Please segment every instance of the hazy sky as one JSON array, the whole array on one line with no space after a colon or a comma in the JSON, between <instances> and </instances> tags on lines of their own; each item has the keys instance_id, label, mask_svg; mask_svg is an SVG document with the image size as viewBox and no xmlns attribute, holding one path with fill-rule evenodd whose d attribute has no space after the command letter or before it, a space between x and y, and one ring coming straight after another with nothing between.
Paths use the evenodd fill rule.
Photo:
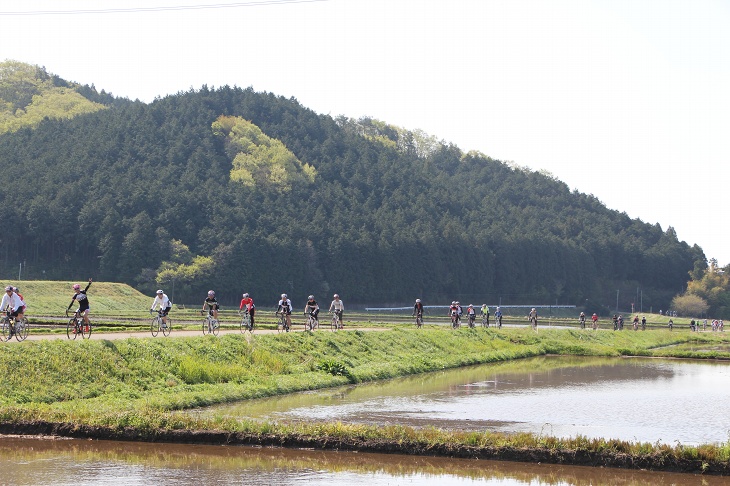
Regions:
<instances>
[{"instance_id":1,"label":"hazy sky","mask_svg":"<svg viewBox=\"0 0 730 486\"><path fill-rule=\"evenodd\" d=\"M730 263L729 230L725 226L730 155L730 2L723 0L572 0L138 0L21 0L0 2L0 60L11 59L42 66L65 79L95 86L115 95L145 101L193 88L235 85L294 98L319 113L352 117L369 116L410 129L421 129L464 150L478 150L494 158L550 172L573 189L595 195L609 207L649 223L675 227L680 239L700 246L722 265Z\"/></svg>"}]
</instances>

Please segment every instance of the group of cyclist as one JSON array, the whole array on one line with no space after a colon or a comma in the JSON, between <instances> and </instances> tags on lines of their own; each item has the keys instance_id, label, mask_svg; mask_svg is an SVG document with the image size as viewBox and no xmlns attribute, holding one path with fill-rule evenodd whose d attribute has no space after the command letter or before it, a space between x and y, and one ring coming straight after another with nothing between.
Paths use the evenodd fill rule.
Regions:
<instances>
[{"instance_id":1,"label":"group of cyclist","mask_svg":"<svg viewBox=\"0 0 730 486\"><path fill-rule=\"evenodd\" d=\"M280 299L277 304L276 314L284 317L285 321L284 327L288 331L292 326L291 316L294 309L293 305L287 294L281 294ZM254 301L248 293L243 293L239 306L239 313L247 314L250 320L250 325L253 329L255 318L255 312L256 308ZM220 307L213 290L209 290L206 298L203 304L202 311L207 312L216 320L218 316L218 311ZM320 311L320 307L313 295L309 295L304 308L304 314L313 318L315 322L314 329L318 324L318 316ZM339 295L335 293L328 311L337 314L341 328L342 327L344 312L344 304ZM159 290L158 294L163 291Z\"/></svg>"},{"instance_id":2,"label":"group of cyclist","mask_svg":"<svg viewBox=\"0 0 730 486\"><path fill-rule=\"evenodd\" d=\"M451 319L453 328L459 327L461 319L464 314L464 310L459 301L452 301L447 314ZM412 316L415 317L419 328L422 324L424 308L420 298L415 300ZM469 327L474 327L477 315L474 305L470 304L466 309L466 315ZM490 320L490 310L487 304L483 304L480 310L480 315L483 325L489 328ZM502 317L501 307L497 307L494 315L495 321L499 327L501 327Z\"/></svg>"}]
</instances>

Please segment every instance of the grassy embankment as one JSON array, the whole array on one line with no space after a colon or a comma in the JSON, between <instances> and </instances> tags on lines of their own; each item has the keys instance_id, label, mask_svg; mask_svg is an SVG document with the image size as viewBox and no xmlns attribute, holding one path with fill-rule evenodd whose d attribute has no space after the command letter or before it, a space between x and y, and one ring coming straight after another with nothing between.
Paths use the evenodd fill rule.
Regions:
<instances>
[{"instance_id":1,"label":"grassy embankment","mask_svg":"<svg viewBox=\"0 0 730 486\"><path fill-rule=\"evenodd\" d=\"M417 330L410 326L382 332L298 333L249 336L234 334L218 337L128 339L109 341L40 341L0 346L0 360L8 371L0 376L0 430L130 439L252 443L542 461L729 473L730 444L691 447L581 438L561 439L525 434L509 435L486 432L464 432L339 424L276 424L219 417L200 419L181 412L192 407L399 376L473 364L494 362L544 354L673 356L730 359L726 334L658 331L630 332L563 330L494 329L452 330L435 327Z\"/></svg>"}]
</instances>

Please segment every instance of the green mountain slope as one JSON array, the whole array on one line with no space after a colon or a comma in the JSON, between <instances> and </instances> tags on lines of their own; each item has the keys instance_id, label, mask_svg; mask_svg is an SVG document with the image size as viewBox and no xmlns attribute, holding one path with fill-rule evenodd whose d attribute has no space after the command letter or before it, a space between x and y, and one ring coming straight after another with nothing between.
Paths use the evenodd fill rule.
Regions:
<instances>
[{"instance_id":1,"label":"green mountain slope","mask_svg":"<svg viewBox=\"0 0 730 486\"><path fill-rule=\"evenodd\" d=\"M618 288L626 309L640 287L644 306L663 309L687 280L687 272L706 261L701 248L678 241L674 231L641 222L606 208L595 197L572 191L558 180L441 142L418 131L409 131L372 119L356 120L319 115L292 100L247 89L225 87L213 90L206 87L147 103L112 100L106 109L68 119L46 119L35 128L0 135L0 162L17 169L12 183L0 186L0 202L13 207L13 230L2 235L0 273L12 275L22 261L28 278L95 278L129 283L146 292L175 282L177 301L200 301L209 287L230 304L247 290L262 304L273 305L281 293L289 293L300 306L312 292L324 303L336 290L348 303L409 303L417 296L431 302L514 303L553 302L614 308Z\"/></svg>"}]
</instances>

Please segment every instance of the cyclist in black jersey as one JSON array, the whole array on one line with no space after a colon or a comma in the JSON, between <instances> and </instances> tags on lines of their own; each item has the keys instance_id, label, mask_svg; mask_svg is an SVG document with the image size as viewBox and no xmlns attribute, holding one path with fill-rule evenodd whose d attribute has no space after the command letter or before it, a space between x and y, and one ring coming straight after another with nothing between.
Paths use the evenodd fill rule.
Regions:
<instances>
[{"instance_id":1,"label":"cyclist in black jersey","mask_svg":"<svg viewBox=\"0 0 730 486\"><path fill-rule=\"evenodd\" d=\"M219 303L215 297L215 293L213 290L209 290L206 298L203 304L202 311L208 311L213 317L213 318L217 320L218 311L219 307Z\"/></svg>"},{"instance_id":2,"label":"cyclist in black jersey","mask_svg":"<svg viewBox=\"0 0 730 486\"><path fill-rule=\"evenodd\" d=\"M73 284L74 294L72 300L67 309L69 311L75 302L78 302L79 307L77 311L82 318L83 316L84 323L87 328L90 324L89 319L90 304L87 296L87 292L92 283L92 279L90 277L87 285L82 291L80 285L81 284Z\"/></svg>"}]
</instances>

